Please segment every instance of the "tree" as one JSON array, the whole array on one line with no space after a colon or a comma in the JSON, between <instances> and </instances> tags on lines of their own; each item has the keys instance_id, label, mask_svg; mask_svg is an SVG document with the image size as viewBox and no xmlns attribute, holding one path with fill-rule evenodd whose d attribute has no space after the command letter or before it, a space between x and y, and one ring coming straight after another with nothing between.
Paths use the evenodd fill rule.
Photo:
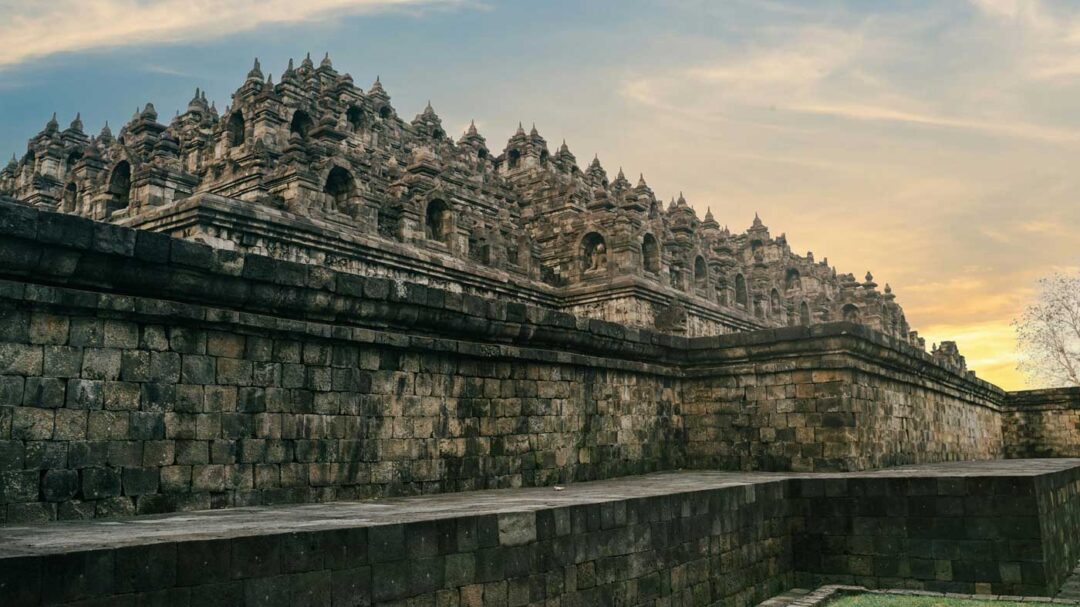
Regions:
<instances>
[{"instance_id":1,"label":"tree","mask_svg":"<svg viewBox=\"0 0 1080 607\"><path fill-rule=\"evenodd\" d=\"M1035 303L1029 306L1014 323L1021 357L1019 368L1035 381L1055 386L1080 386L1080 275L1073 277L1057 275L1039 280L1040 293Z\"/></svg>"}]
</instances>

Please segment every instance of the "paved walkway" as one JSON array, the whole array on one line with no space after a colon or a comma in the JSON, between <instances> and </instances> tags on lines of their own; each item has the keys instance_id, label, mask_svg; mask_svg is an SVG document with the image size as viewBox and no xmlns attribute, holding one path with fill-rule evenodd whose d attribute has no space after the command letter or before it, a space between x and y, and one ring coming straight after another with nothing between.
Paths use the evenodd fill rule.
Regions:
<instances>
[{"instance_id":1,"label":"paved walkway","mask_svg":"<svg viewBox=\"0 0 1080 607\"><path fill-rule=\"evenodd\" d=\"M1080 564L1078 564L1060 590L1057 598L1080 601Z\"/></svg>"}]
</instances>

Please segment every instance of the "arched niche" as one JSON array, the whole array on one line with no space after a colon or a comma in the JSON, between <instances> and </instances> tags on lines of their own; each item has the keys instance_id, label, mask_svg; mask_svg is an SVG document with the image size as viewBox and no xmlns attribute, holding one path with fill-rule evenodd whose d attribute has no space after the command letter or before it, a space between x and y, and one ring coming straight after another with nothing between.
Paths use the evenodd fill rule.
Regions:
<instances>
[{"instance_id":1,"label":"arched niche","mask_svg":"<svg viewBox=\"0 0 1080 607\"><path fill-rule=\"evenodd\" d=\"M342 210L346 208L355 191L355 183L351 174L345 169L339 166L335 166L329 171L324 185L323 192L333 198L334 208L338 210Z\"/></svg>"},{"instance_id":2,"label":"arched niche","mask_svg":"<svg viewBox=\"0 0 1080 607\"><path fill-rule=\"evenodd\" d=\"M246 126L244 117L242 112L238 110L232 113L228 121L227 126L228 142L230 147L235 147L243 145L245 138L245 132Z\"/></svg>"},{"instance_id":3,"label":"arched niche","mask_svg":"<svg viewBox=\"0 0 1080 607\"><path fill-rule=\"evenodd\" d=\"M302 110L296 110L293 115L290 124L290 132L299 135L302 139L306 139L314 125L313 120L308 113Z\"/></svg>"},{"instance_id":4,"label":"arched niche","mask_svg":"<svg viewBox=\"0 0 1080 607\"><path fill-rule=\"evenodd\" d=\"M737 274L735 277L735 304L745 309L749 309L749 296L745 278L742 274Z\"/></svg>"},{"instance_id":5,"label":"arched niche","mask_svg":"<svg viewBox=\"0 0 1080 607\"><path fill-rule=\"evenodd\" d=\"M853 304L847 304L842 307L842 317L845 322L859 323L861 319L861 315L859 307Z\"/></svg>"},{"instance_id":6,"label":"arched niche","mask_svg":"<svg viewBox=\"0 0 1080 607\"><path fill-rule=\"evenodd\" d=\"M440 199L434 199L428 203L425 214L425 235L427 239L450 244L453 223L453 219L451 211L447 203Z\"/></svg>"},{"instance_id":7,"label":"arched niche","mask_svg":"<svg viewBox=\"0 0 1080 607\"><path fill-rule=\"evenodd\" d=\"M362 108L355 105L351 105L346 112L346 120L353 132L358 132L364 127L364 116Z\"/></svg>"},{"instance_id":8,"label":"arched niche","mask_svg":"<svg viewBox=\"0 0 1080 607\"><path fill-rule=\"evenodd\" d=\"M130 163L126 160L121 160L114 167L110 174L107 192L111 196L110 207L114 210L125 208L129 205L130 201L131 179L131 168Z\"/></svg>"},{"instance_id":9,"label":"arched niche","mask_svg":"<svg viewBox=\"0 0 1080 607\"><path fill-rule=\"evenodd\" d=\"M580 247L580 257L581 267L583 271L596 271L606 268L607 262L607 257L606 244L603 236L596 232L591 232L583 236Z\"/></svg>"},{"instance_id":10,"label":"arched niche","mask_svg":"<svg viewBox=\"0 0 1080 607\"><path fill-rule=\"evenodd\" d=\"M806 301L802 301L799 307L799 324L802 326L809 326L811 323L810 309Z\"/></svg>"},{"instance_id":11,"label":"arched niche","mask_svg":"<svg viewBox=\"0 0 1080 607\"><path fill-rule=\"evenodd\" d=\"M801 275L798 269L794 268L790 268L786 271L785 280L785 290L791 290L793 289L798 290L802 288L801 279Z\"/></svg>"},{"instance_id":12,"label":"arched niche","mask_svg":"<svg viewBox=\"0 0 1080 607\"><path fill-rule=\"evenodd\" d=\"M721 276L717 280L716 286L717 300L720 305L725 306L730 306L729 295L729 286L728 281L725 277Z\"/></svg>"},{"instance_id":13,"label":"arched niche","mask_svg":"<svg viewBox=\"0 0 1080 607\"><path fill-rule=\"evenodd\" d=\"M643 236L642 243L642 249L643 265L646 272L657 274L660 272L660 250L659 245L656 239L652 234L647 233Z\"/></svg>"},{"instance_id":14,"label":"arched niche","mask_svg":"<svg viewBox=\"0 0 1080 607\"><path fill-rule=\"evenodd\" d=\"M63 198L62 202L61 211L65 213L74 213L77 207L77 202L78 192L76 182L69 182L65 187L63 194Z\"/></svg>"},{"instance_id":15,"label":"arched niche","mask_svg":"<svg viewBox=\"0 0 1080 607\"><path fill-rule=\"evenodd\" d=\"M694 274L695 288L702 290L706 290L708 283L708 268L703 256L697 256L694 262Z\"/></svg>"}]
</instances>

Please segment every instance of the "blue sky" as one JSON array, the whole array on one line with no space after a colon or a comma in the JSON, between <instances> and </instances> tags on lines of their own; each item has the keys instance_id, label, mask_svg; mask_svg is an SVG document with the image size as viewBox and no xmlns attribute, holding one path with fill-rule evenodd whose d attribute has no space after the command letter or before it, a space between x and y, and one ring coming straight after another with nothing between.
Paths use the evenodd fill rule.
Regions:
<instances>
[{"instance_id":1,"label":"blue sky","mask_svg":"<svg viewBox=\"0 0 1080 607\"><path fill-rule=\"evenodd\" d=\"M669 198L682 190L701 214L710 206L720 221L744 230L756 211L800 252L808 250L859 276L870 268L880 283L890 282L914 325L932 340L956 338L976 369L1004 385L1018 387L1010 323L1031 295L1036 277L1055 271L1075 271L1080 264L1080 170L1080 3L1051 0L852 1L806 0L549 0L541 1L451 0L233 0L57 0L47 3L0 0L0 116L0 154L21 153L55 110L63 126L79 111L89 131L96 132L107 119L116 128L149 100L166 120L201 87L222 109L257 55L276 81L289 57L329 55L365 89L379 74L401 116L412 118L430 100L452 135L474 119L492 147L499 148L519 122L534 123L554 147L564 138L583 165L597 152L609 171L643 172L656 193Z\"/></svg>"}]
</instances>

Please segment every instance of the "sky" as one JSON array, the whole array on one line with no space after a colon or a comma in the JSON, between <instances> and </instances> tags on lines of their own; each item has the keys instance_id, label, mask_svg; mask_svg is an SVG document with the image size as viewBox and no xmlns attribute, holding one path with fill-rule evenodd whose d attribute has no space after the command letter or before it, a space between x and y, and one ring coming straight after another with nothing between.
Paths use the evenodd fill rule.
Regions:
<instances>
[{"instance_id":1,"label":"sky","mask_svg":"<svg viewBox=\"0 0 1080 607\"><path fill-rule=\"evenodd\" d=\"M564 139L582 163L597 153L610 172L642 173L661 198L683 193L701 216L708 208L735 231L749 227L756 211L775 234L786 233L791 246L859 276L871 269L878 284L891 284L911 324L930 342L955 339L978 375L1008 389L1032 387L1018 371L1012 321L1034 296L1038 277L1080 269L1080 0L361 0L57 0L0 2L0 146L3 159L22 152L55 111L63 127L79 112L90 133L108 121L116 128L149 100L165 118L185 106L198 86L223 109L257 56L276 81L290 57L330 55L365 90L378 74L400 115L411 119L430 100L450 133L463 132L472 118L493 148L499 148L521 122L535 125L553 147Z\"/></svg>"}]
</instances>

